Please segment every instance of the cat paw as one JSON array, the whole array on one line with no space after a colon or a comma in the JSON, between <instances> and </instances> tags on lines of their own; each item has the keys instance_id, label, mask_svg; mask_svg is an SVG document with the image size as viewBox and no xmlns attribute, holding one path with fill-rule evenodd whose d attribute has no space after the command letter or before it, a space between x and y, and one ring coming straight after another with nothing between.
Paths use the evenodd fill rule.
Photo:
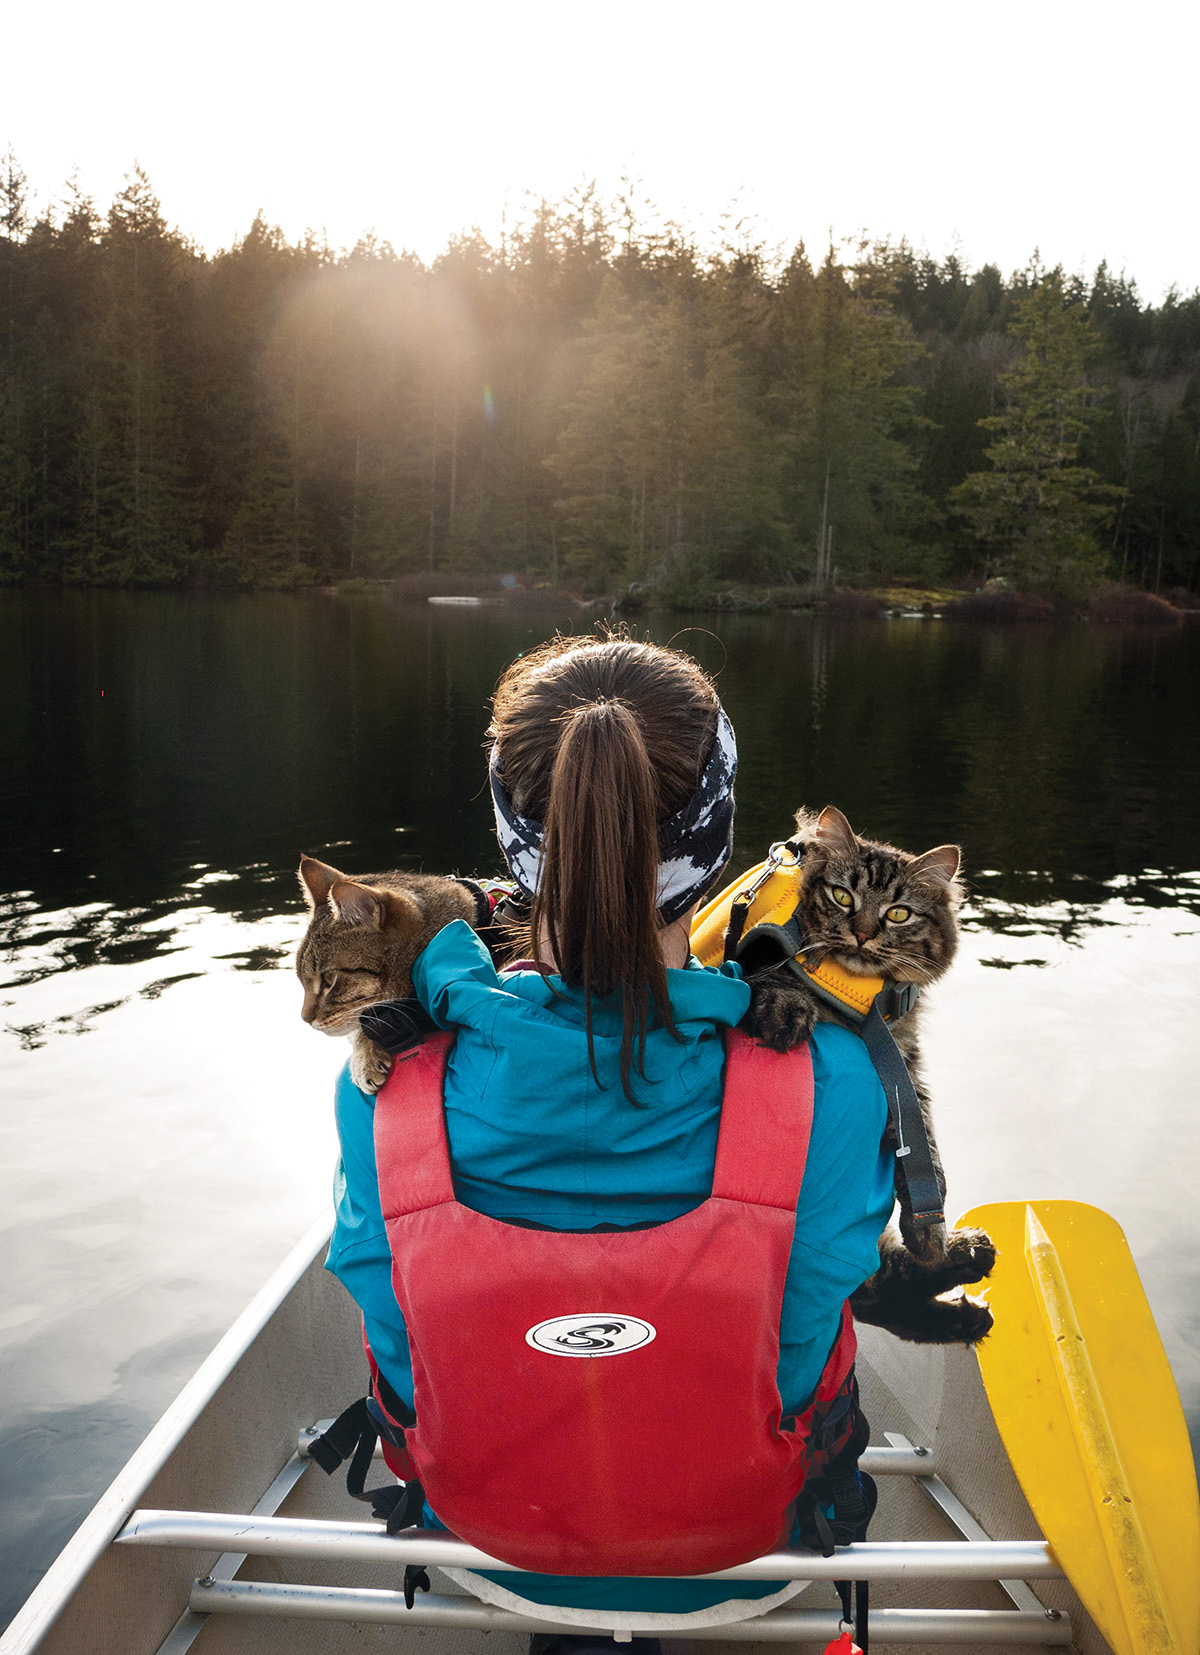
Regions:
<instances>
[{"instance_id":1,"label":"cat paw","mask_svg":"<svg viewBox=\"0 0 1200 1655\"><path fill-rule=\"evenodd\" d=\"M877 1278L871 1279L851 1296L851 1309L855 1320L880 1327L901 1340L922 1344L976 1344L988 1334L993 1324L993 1314L986 1304L958 1289L943 1297L929 1296L897 1281Z\"/></svg>"},{"instance_id":2,"label":"cat paw","mask_svg":"<svg viewBox=\"0 0 1200 1655\"><path fill-rule=\"evenodd\" d=\"M947 1343L977 1344L991 1331L994 1321L993 1313L985 1303L964 1293L959 1292L932 1301L933 1324L936 1328L936 1342Z\"/></svg>"},{"instance_id":3,"label":"cat paw","mask_svg":"<svg viewBox=\"0 0 1200 1655\"><path fill-rule=\"evenodd\" d=\"M977 1344L991 1332L992 1313L981 1299L973 1299L960 1289L942 1299L926 1298L905 1293L862 1294L862 1303L858 1293L851 1297L851 1310L857 1322L869 1322L912 1344Z\"/></svg>"},{"instance_id":4,"label":"cat paw","mask_svg":"<svg viewBox=\"0 0 1200 1655\"><path fill-rule=\"evenodd\" d=\"M902 1214L900 1224L905 1247L923 1269L938 1269L945 1263L947 1256L947 1230L944 1221L933 1224L916 1225L907 1219L907 1215Z\"/></svg>"},{"instance_id":5,"label":"cat paw","mask_svg":"<svg viewBox=\"0 0 1200 1655\"><path fill-rule=\"evenodd\" d=\"M938 1232L936 1228L915 1230L913 1244L886 1246L887 1236L881 1242L881 1260L886 1261L890 1274L905 1281L918 1290L930 1296L983 1280L990 1274L996 1260L996 1248L985 1231L968 1227Z\"/></svg>"},{"instance_id":6,"label":"cat paw","mask_svg":"<svg viewBox=\"0 0 1200 1655\"><path fill-rule=\"evenodd\" d=\"M948 1286L964 1285L983 1280L990 1275L996 1260L996 1248L990 1236L983 1230L970 1227L951 1229L946 1238L945 1280Z\"/></svg>"},{"instance_id":7,"label":"cat paw","mask_svg":"<svg viewBox=\"0 0 1200 1655\"><path fill-rule=\"evenodd\" d=\"M386 1081L391 1071L393 1060L392 1056L367 1039L356 1039L352 1045L350 1068L351 1080L362 1092L373 1095L379 1091Z\"/></svg>"},{"instance_id":8,"label":"cat paw","mask_svg":"<svg viewBox=\"0 0 1200 1655\"><path fill-rule=\"evenodd\" d=\"M741 1025L750 1035L773 1051L786 1052L801 1046L810 1038L816 1018L816 1008L812 998L803 987L773 975L750 979L751 1003Z\"/></svg>"}]
</instances>

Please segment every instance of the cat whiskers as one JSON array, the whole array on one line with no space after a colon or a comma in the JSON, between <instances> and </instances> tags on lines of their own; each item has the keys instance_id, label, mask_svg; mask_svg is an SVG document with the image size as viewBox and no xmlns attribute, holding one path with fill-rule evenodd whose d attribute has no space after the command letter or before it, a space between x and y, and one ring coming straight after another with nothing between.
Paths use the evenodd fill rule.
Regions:
<instances>
[{"instance_id":1,"label":"cat whiskers","mask_svg":"<svg viewBox=\"0 0 1200 1655\"><path fill-rule=\"evenodd\" d=\"M889 951L886 962L889 976L895 976L898 971L906 971L912 974L912 980L921 983L930 982L937 973L931 969L931 962L918 956L893 950Z\"/></svg>"}]
</instances>

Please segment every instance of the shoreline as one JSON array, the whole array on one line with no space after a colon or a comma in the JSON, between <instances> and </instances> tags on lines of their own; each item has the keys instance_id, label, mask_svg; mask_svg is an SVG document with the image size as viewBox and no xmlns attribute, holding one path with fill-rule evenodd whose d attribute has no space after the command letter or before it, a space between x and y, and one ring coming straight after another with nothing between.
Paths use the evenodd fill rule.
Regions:
<instances>
[{"instance_id":1,"label":"shoreline","mask_svg":"<svg viewBox=\"0 0 1200 1655\"><path fill-rule=\"evenodd\" d=\"M1176 626L1189 616L1200 616L1200 593L1176 588L1163 596L1108 581L1077 595L1017 590L996 579L979 588L908 584L821 588L800 584L769 586L729 583L710 589L675 589L638 581L598 596L517 576L500 577L423 571L419 574L386 578L351 577L342 581L288 585L228 585L205 582L110 586L77 583L13 582L0 586L3 592L169 592L183 596L291 594L466 608L493 606L532 612L572 610L597 619L610 615L621 619L657 613L767 614L778 613L852 621L907 619L1040 623L1092 620L1108 624Z\"/></svg>"}]
</instances>

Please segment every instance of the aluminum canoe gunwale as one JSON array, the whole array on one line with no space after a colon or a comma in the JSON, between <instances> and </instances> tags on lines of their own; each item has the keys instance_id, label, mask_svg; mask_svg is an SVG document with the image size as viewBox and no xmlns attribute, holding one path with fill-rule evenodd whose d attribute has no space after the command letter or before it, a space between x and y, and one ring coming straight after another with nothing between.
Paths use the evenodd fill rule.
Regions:
<instances>
[{"instance_id":1,"label":"aluminum canoe gunwale","mask_svg":"<svg viewBox=\"0 0 1200 1655\"><path fill-rule=\"evenodd\" d=\"M261 1288L149 1432L64 1547L0 1638L0 1655L26 1655L36 1649L199 1418L257 1338L330 1241L333 1217L328 1213L313 1223Z\"/></svg>"}]
</instances>

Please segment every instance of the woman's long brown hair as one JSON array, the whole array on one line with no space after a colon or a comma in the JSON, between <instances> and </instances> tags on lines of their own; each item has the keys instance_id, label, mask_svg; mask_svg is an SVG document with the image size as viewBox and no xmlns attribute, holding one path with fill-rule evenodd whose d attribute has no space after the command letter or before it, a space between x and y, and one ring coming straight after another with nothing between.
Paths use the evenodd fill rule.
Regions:
<instances>
[{"instance_id":1,"label":"woman's long brown hair","mask_svg":"<svg viewBox=\"0 0 1200 1655\"><path fill-rule=\"evenodd\" d=\"M616 635L596 639L556 638L511 665L497 686L490 732L497 743L500 774L518 812L543 822L542 873L531 916L531 936L547 940L565 984L583 989L589 1060L598 1084L593 1038L592 1001L620 993L623 1013L620 1071L623 1091L632 1102L631 1073L643 1074L647 1030L657 1022L678 1039L670 1008L657 911L658 826L685 806L695 790L715 737L718 702L713 684L694 662L676 651Z\"/></svg>"}]
</instances>

